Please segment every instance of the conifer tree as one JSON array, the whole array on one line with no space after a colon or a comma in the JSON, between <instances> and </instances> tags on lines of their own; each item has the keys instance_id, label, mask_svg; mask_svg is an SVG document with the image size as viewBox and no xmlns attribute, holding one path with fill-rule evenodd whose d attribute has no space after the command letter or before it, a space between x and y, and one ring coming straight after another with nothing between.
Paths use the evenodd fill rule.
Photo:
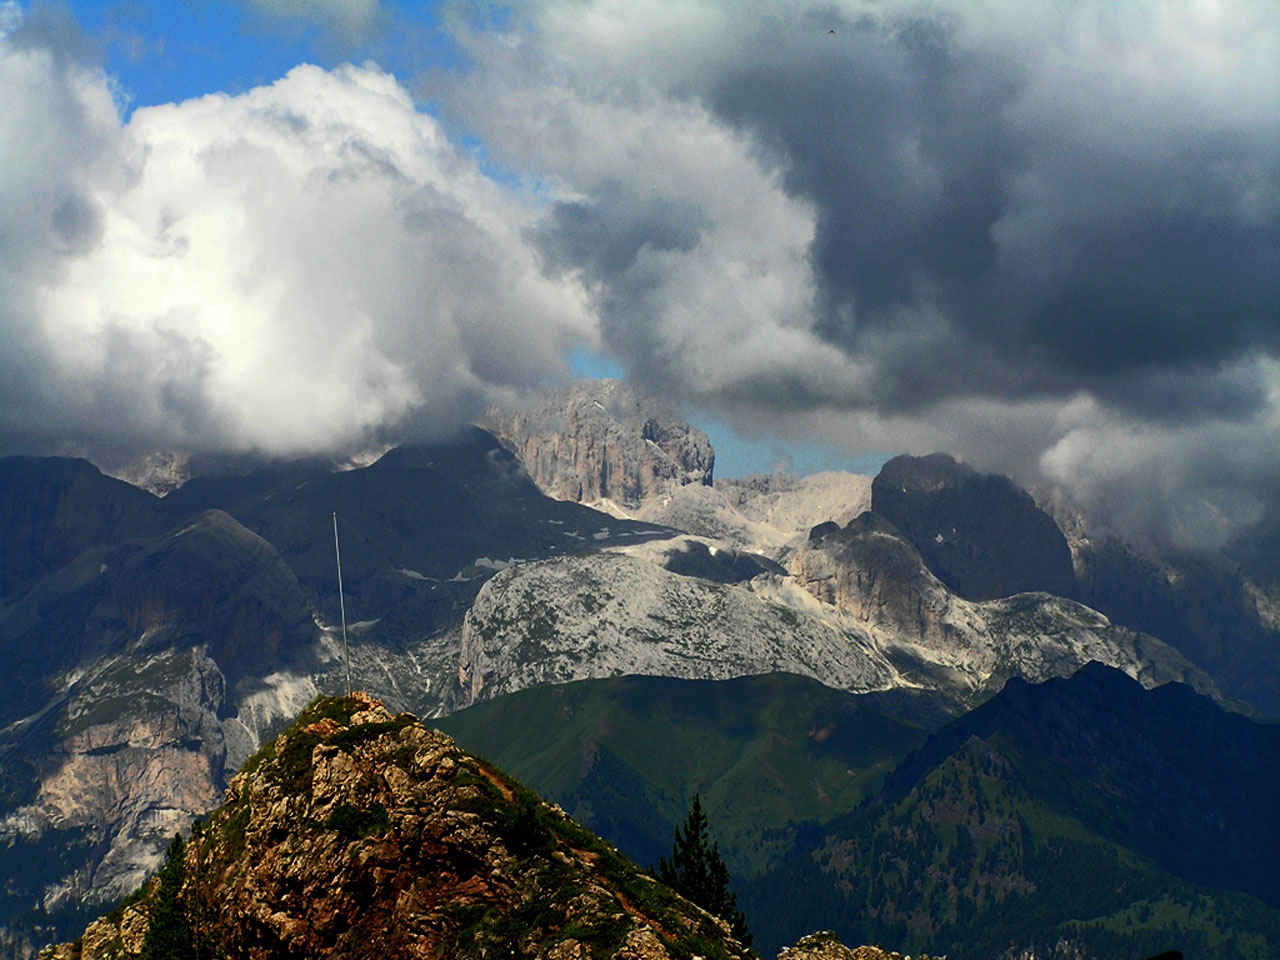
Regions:
<instances>
[{"instance_id":1,"label":"conifer tree","mask_svg":"<svg viewBox=\"0 0 1280 960\"><path fill-rule=\"evenodd\" d=\"M143 960L194 960L194 943L189 916L181 894L185 870L185 844L180 834L176 834L168 848L165 863L159 875L159 884L150 921L144 941L142 953Z\"/></svg>"},{"instance_id":2,"label":"conifer tree","mask_svg":"<svg viewBox=\"0 0 1280 960\"><path fill-rule=\"evenodd\" d=\"M736 908L736 895L729 890L729 873L718 851L718 843L710 842L708 821L702 809L699 794L694 794L686 821L675 829L671 860L660 858L658 873L662 881L692 902L729 923L733 936L745 946L751 946L752 936L747 929L744 914Z\"/></svg>"}]
</instances>

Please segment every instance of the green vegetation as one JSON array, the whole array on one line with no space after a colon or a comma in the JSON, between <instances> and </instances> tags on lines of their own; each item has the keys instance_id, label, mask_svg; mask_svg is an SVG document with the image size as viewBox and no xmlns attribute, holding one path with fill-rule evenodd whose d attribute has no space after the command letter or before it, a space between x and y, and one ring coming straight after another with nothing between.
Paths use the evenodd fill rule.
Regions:
<instances>
[{"instance_id":1,"label":"green vegetation","mask_svg":"<svg viewBox=\"0 0 1280 960\"><path fill-rule=\"evenodd\" d=\"M715 824L723 858L735 877L751 877L786 859L822 823L851 811L878 786L896 762L923 742L926 731L868 707L863 699L793 675L772 675L717 682L631 676L525 689L432 723L566 809L574 818L625 850L640 863L654 863L669 850L671 826L685 816L688 797L697 792Z\"/></svg>"},{"instance_id":2,"label":"green vegetation","mask_svg":"<svg viewBox=\"0 0 1280 960\"><path fill-rule=\"evenodd\" d=\"M699 795L694 794L686 822L675 830L671 859L661 858L657 874L664 883L707 911L729 923L733 936L746 947L751 945L752 937L747 928L745 916L737 909L736 896L729 889L729 873L719 852L718 843L710 841L708 821L701 807Z\"/></svg>"},{"instance_id":3,"label":"green vegetation","mask_svg":"<svg viewBox=\"0 0 1280 960\"><path fill-rule=\"evenodd\" d=\"M811 856L798 857L742 889L742 903L769 951L794 940L818 923L833 927L846 943L892 943L899 950L965 957L999 956L1011 942L1048 949L1061 939L1071 940L1098 957L1138 960L1172 948L1187 955L1270 960L1280 954L1280 912L1245 894L1196 887L1161 870L1050 804L1018 774L1019 759L972 739L896 802L867 809L831 824L827 841ZM777 889L804 889L803 898L777 898Z\"/></svg>"},{"instance_id":4,"label":"green vegetation","mask_svg":"<svg viewBox=\"0 0 1280 960\"><path fill-rule=\"evenodd\" d=\"M153 902L151 917L143 945L142 960L195 960L194 939L188 905L182 895L185 868L184 864L185 844L181 835L176 833L167 850L165 863L159 875L159 883Z\"/></svg>"},{"instance_id":5,"label":"green vegetation","mask_svg":"<svg viewBox=\"0 0 1280 960\"><path fill-rule=\"evenodd\" d=\"M324 822L325 829L334 830L348 842L370 836L383 833L390 827L389 813L381 804L375 803L364 809L345 803L337 804L333 811Z\"/></svg>"}]
</instances>

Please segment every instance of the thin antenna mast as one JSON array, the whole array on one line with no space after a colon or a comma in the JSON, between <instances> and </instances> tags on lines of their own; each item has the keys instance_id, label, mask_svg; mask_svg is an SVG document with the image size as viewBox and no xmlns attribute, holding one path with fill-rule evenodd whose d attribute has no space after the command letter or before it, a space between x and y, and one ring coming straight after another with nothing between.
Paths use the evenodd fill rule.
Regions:
<instances>
[{"instance_id":1,"label":"thin antenna mast","mask_svg":"<svg viewBox=\"0 0 1280 960\"><path fill-rule=\"evenodd\" d=\"M343 589L340 551L338 535L338 520L336 512L333 512L333 524L339 593L346 674L346 686L349 697L352 692L350 663L345 612L345 603Z\"/></svg>"}]
</instances>

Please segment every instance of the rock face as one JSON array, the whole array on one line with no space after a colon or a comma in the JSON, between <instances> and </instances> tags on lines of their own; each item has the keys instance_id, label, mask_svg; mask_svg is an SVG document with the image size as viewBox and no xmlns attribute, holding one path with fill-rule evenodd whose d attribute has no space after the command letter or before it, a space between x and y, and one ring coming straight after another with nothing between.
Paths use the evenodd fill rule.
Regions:
<instances>
[{"instance_id":1,"label":"rock face","mask_svg":"<svg viewBox=\"0 0 1280 960\"><path fill-rule=\"evenodd\" d=\"M255 755L227 789L227 799L186 845L180 903L198 939L216 955L268 958L414 958L512 956L556 960L664 960L696 954L714 960L751 956L728 935L725 925L644 874L616 851L486 763L459 750L449 738L360 694L316 703L282 736ZM92 923L81 941L49 950L48 957L87 960L141 954L138 917L154 913L160 890L154 880L140 902L121 914Z\"/></svg>"},{"instance_id":2,"label":"rock face","mask_svg":"<svg viewBox=\"0 0 1280 960\"><path fill-rule=\"evenodd\" d=\"M591 504L610 501L630 510L672 488L687 484L712 484L715 457L706 434L684 422L653 399L640 396L629 384L613 380L579 381L562 390L544 396L527 410L490 409L482 423L518 455L532 478L546 494L557 499Z\"/></svg>"},{"instance_id":3,"label":"rock face","mask_svg":"<svg viewBox=\"0 0 1280 960\"><path fill-rule=\"evenodd\" d=\"M1011 675L1034 681L1066 676L1093 660L1121 669L1150 687L1172 681L1186 682L1207 695L1221 696L1210 678L1170 647L1155 638L1110 623L1104 616L1079 603L1046 593L1025 593L999 599L974 602L955 595L927 568L922 557L891 522L869 511L842 528L831 522L814 528L806 545L791 555L788 566L798 585L868 628L888 652L915 656L923 666L915 675L903 665L904 674L918 683L942 690L951 685L967 686L979 696L998 690Z\"/></svg>"},{"instance_id":4,"label":"rock face","mask_svg":"<svg viewBox=\"0 0 1280 960\"><path fill-rule=\"evenodd\" d=\"M1075 596L1075 578L1067 541L1050 516L1038 508L1031 496L1003 475L981 475L943 453L923 457L899 456L886 463L872 485L872 511L891 521L918 550L933 573L955 593L972 600L994 599L1028 591L1042 591L1065 597Z\"/></svg>"},{"instance_id":5,"label":"rock face","mask_svg":"<svg viewBox=\"0 0 1280 960\"><path fill-rule=\"evenodd\" d=\"M720 680L781 670L811 677L833 688L861 693L904 687L938 693L960 711L993 694L1012 675L1035 681L1069 675L1093 659L1121 669L1150 686L1178 679L1214 695L1217 689L1203 673L1157 639L1109 624L1105 617L1078 603L1038 592L978 603L955 596L926 569L918 553L888 522L868 512L842 529L831 523L815 528L813 539L789 558L789 576L767 571L735 584L676 574L660 565L670 557L670 545L652 544L581 558L563 558L522 565L499 573L482 588L463 622L459 681L466 700L486 699L538 684L632 674Z\"/></svg>"},{"instance_id":6,"label":"rock face","mask_svg":"<svg viewBox=\"0 0 1280 960\"><path fill-rule=\"evenodd\" d=\"M1265 528L1227 550L1188 551L1131 542L1084 513L1059 489L1036 495L1067 536L1078 583L1078 598L1118 623L1159 636L1210 673L1227 696L1247 700L1271 718L1280 716L1280 555L1274 533L1269 542Z\"/></svg>"},{"instance_id":7,"label":"rock face","mask_svg":"<svg viewBox=\"0 0 1280 960\"><path fill-rule=\"evenodd\" d=\"M543 683L634 674L715 680L778 671L810 676L836 688L862 691L893 686L898 671L873 645L864 630L843 630L808 611L778 603L743 586L679 575L643 558L616 552L588 558L570 558L524 565L500 573L484 587L464 620L459 680L473 701Z\"/></svg>"}]
</instances>

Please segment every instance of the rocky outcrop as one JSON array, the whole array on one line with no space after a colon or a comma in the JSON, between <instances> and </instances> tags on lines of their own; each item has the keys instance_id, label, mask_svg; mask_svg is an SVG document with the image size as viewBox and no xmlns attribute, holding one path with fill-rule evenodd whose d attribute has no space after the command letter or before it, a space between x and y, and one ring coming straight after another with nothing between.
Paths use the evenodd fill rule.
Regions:
<instances>
[{"instance_id":1,"label":"rocky outcrop","mask_svg":"<svg viewBox=\"0 0 1280 960\"><path fill-rule=\"evenodd\" d=\"M252 758L227 789L226 802L194 833L183 854L178 902L196 940L216 955L270 959L511 956L557 960L663 960L695 954L715 960L750 956L719 921L650 878L613 849L497 770L406 715L393 716L377 701L358 695L315 703L285 733ZM62 960L139 956L138 918L155 913L160 884L153 881L133 908L95 922L78 942L53 948L45 956Z\"/></svg>"},{"instance_id":2,"label":"rocky outcrop","mask_svg":"<svg viewBox=\"0 0 1280 960\"><path fill-rule=\"evenodd\" d=\"M1149 686L1175 681L1184 682L1209 695L1221 696L1210 679L1175 650L1155 638L1110 623L1105 616L1079 603L1046 593L1025 593L995 600L974 602L955 595L928 569L918 551L892 523L869 511L842 528L831 522L814 528L807 543L789 557L789 569L799 586L866 628L914 682L940 689L968 687L977 698L999 689L1010 675L1034 681L1070 675L1086 663L1094 660L1119 668ZM917 657L922 666L916 673L906 668L903 657Z\"/></svg>"},{"instance_id":3,"label":"rocky outcrop","mask_svg":"<svg viewBox=\"0 0 1280 960\"><path fill-rule=\"evenodd\" d=\"M721 679L780 671L809 676L835 688L859 691L883 689L897 683L897 671L873 645L864 631L827 622L813 612L788 606L741 586L676 574L643 557L608 552L591 558L567 558L524 565L498 574L481 591L464 620L459 682L473 701L543 683L633 674L698 679Z\"/></svg>"},{"instance_id":4,"label":"rocky outcrop","mask_svg":"<svg viewBox=\"0 0 1280 960\"><path fill-rule=\"evenodd\" d=\"M823 931L804 937L793 946L784 948L778 955L778 960L911 960L899 953L872 946L865 946L850 948L844 945L832 931ZM916 960L932 960L927 954L918 954Z\"/></svg>"},{"instance_id":5,"label":"rocky outcrop","mask_svg":"<svg viewBox=\"0 0 1280 960\"><path fill-rule=\"evenodd\" d=\"M887 462L872 484L872 511L891 521L920 553L931 571L956 594L971 600L993 599L1030 591L1042 591L1065 597L1075 596L1075 576L1066 539L1048 514L1038 508L1030 495L1004 476L980 474L943 453L923 457L899 456Z\"/></svg>"},{"instance_id":6,"label":"rocky outcrop","mask_svg":"<svg viewBox=\"0 0 1280 960\"><path fill-rule=\"evenodd\" d=\"M517 454L532 478L546 494L557 499L590 504L608 500L629 510L672 489L686 484L712 484L715 455L705 434L677 417L656 399L645 397L621 380L579 381L564 389L542 396L523 409L492 408L481 423Z\"/></svg>"},{"instance_id":7,"label":"rocky outcrop","mask_svg":"<svg viewBox=\"0 0 1280 960\"><path fill-rule=\"evenodd\" d=\"M1214 695L1217 691L1209 678L1157 639L1109 624L1105 617L1078 603L1038 592L978 603L955 596L926 569L919 555L888 522L868 512L842 529L831 523L815 528L813 539L790 556L789 577L768 571L732 584L668 571L672 547L657 543L580 558L564 558L522 565L498 574L483 587L463 623L459 681L465 701L489 698L538 684L631 674L717 680L780 671L811 677L833 688L861 693L898 687L937 692L958 711L990 696L1012 675L1035 681L1069 675L1093 659L1117 667L1150 686L1178 679Z\"/></svg>"}]
</instances>

